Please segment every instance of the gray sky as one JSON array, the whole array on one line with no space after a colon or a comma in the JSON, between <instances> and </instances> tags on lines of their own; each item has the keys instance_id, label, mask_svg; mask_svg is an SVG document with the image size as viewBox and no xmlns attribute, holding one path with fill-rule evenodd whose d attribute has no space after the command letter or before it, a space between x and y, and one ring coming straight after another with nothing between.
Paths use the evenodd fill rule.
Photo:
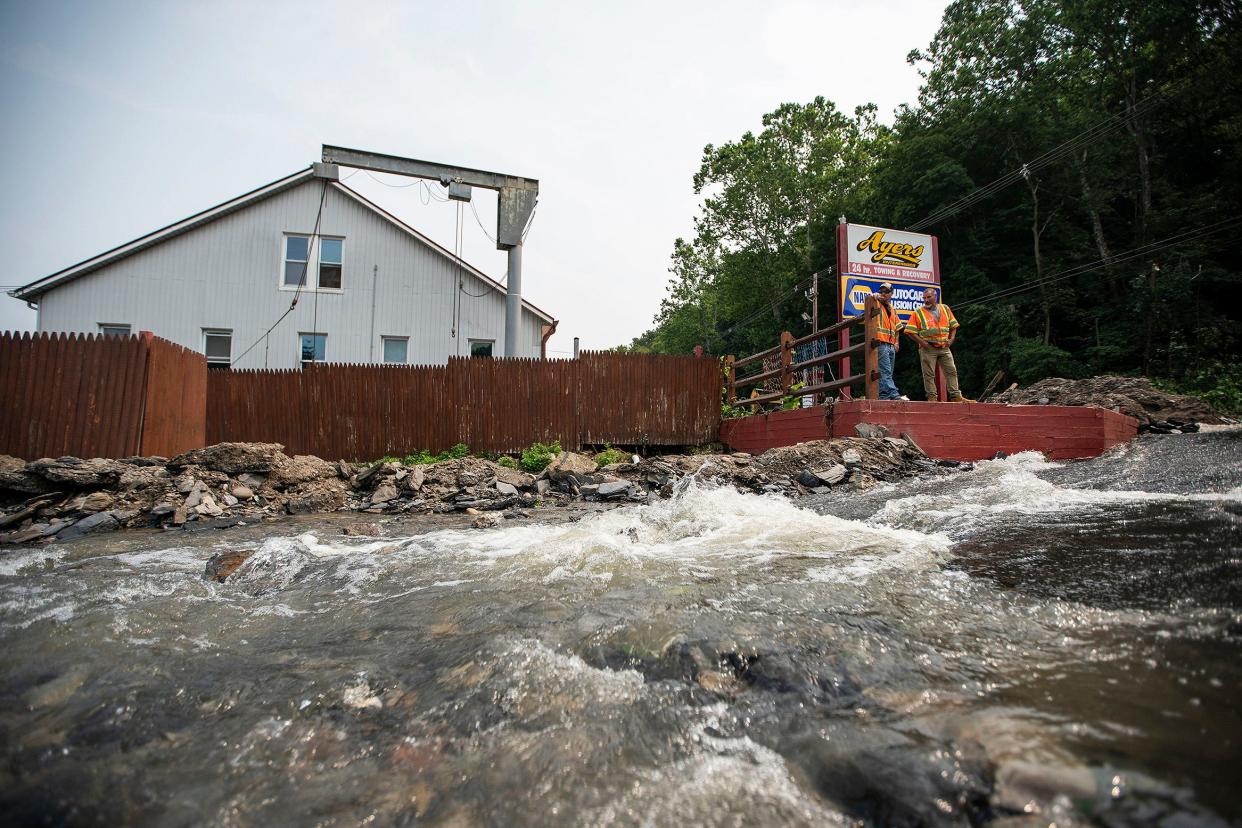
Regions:
<instances>
[{"instance_id":1,"label":"gray sky","mask_svg":"<svg viewBox=\"0 0 1242 828\"><path fill-rule=\"evenodd\" d=\"M7 152L0 225L8 260L0 284L23 284L304 167L329 143L539 178L541 198L524 251L524 295L562 321L549 350L568 353L576 334L586 349L621 345L648 328L664 293L673 239L690 235L697 201L691 186L705 144L734 140L781 103L825 95L844 111L874 101L887 122L897 104L915 101L919 78L904 56L933 37L944 5L940 0L882 2L531 3L35 2L0 1L0 135ZM410 180L357 173L347 183L451 249L455 240L455 207L437 202L425 205ZM504 275L505 259L466 212L464 257L498 279ZM33 329L35 314L18 301L0 295L0 329ZM489 233L495 229L495 195L476 190L476 207Z\"/></svg>"}]
</instances>

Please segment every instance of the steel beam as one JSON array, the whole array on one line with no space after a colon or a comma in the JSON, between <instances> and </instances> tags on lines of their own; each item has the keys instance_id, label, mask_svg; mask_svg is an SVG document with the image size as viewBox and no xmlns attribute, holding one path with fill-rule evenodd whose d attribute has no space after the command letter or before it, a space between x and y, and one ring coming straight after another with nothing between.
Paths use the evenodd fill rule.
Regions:
<instances>
[{"instance_id":1,"label":"steel beam","mask_svg":"<svg viewBox=\"0 0 1242 828\"><path fill-rule=\"evenodd\" d=\"M454 181L496 191L500 193L497 226L497 248L506 250L520 244L523 233L533 212L538 193L539 180L464 167L395 156L369 151L322 145L322 162L380 172L384 172L445 182Z\"/></svg>"},{"instance_id":2,"label":"steel beam","mask_svg":"<svg viewBox=\"0 0 1242 828\"><path fill-rule=\"evenodd\" d=\"M439 181L446 186L452 182L498 191L496 243L498 249L508 251L508 278L506 296L505 357L517 357L522 304L521 291L521 247L523 235L535 209L538 195L538 181L534 179L354 149L322 145L322 163Z\"/></svg>"}]
</instances>

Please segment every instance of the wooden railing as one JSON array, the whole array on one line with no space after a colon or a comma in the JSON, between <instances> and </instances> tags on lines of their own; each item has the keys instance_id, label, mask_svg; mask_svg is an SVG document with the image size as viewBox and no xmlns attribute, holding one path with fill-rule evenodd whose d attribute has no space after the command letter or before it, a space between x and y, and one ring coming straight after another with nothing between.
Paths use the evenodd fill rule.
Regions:
<instances>
[{"instance_id":1,"label":"wooden railing","mask_svg":"<svg viewBox=\"0 0 1242 828\"><path fill-rule=\"evenodd\" d=\"M782 332L779 344L764 351L739 359L731 355L724 358L729 405L760 405L779 401L793 393L800 395L816 395L832 391L848 389L861 383L867 399L878 399L878 356L874 346L879 311L877 298L868 295L862 316L849 318L796 339L790 332ZM827 382L810 383L793 392L792 387L795 373L807 369L828 365L836 362L838 378ZM829 338L837 334L839 348L834 351L799 361L794 360L797 346ZM755 386L779 378L780 390L739 399L736 392L739 387ZM856 374L849 374L851 357L862 357L863 371ZM738 369L757 364L762 369L758 372L738 378ZM849 344L850 334L856 327L862 329L861 342ZM763 370L765 361L779 357L779 366Z\"/></svg>"}]
</instances>

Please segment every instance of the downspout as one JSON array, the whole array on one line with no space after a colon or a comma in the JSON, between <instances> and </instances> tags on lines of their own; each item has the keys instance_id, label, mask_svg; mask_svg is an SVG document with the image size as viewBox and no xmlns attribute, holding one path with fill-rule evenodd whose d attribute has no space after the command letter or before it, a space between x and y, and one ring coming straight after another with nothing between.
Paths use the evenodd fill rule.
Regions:
<instances>
[{"instance_id":1,"label":"downspout","mask_svg":"<svg viewBox=\"0 0 1242 828\"><path fill-rule=\"evenodd\" d=\"M546 359L546 346L549 338L556 332L559 321L557 320L553 320L551 326L545 326L545 332L541 339L541 359Z\"/></svg>"},{"instance_id":2,"label":"downspout","mask_svg":"<svg viewBox=\"0 0 1242 828\"><path fill-rule=\"evenodd\" d=\"M373 263L373 286L372 295L371 326L369 340L369 363L374 364L374 343L376 304L376 297L378 265Z\"/></svg>"}]
</instances>

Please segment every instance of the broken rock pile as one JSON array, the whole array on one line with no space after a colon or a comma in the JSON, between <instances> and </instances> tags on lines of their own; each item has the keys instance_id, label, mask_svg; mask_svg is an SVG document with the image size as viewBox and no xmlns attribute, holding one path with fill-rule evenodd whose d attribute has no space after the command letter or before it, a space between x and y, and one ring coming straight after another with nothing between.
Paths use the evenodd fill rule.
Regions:
<instances>
[{"instance_id":1,"label":"broken rock pile","mask_svg":"<svg viewBox=\"0 0 1242 828\"><path fill-rule=\"evenodd\" d=\"M1197 431L1200 423L1220 423L1224 421L1206 401L1192 396L1173 394L1160 390L1144 377L1101 376L1078 380L1047 378L1028 387L1003 392L989 401L1020 405L1094 406L1118 411L1139 420L1139 432L1176 433Z\"/></svg>"},{"instance_id":2,"label":"broken rock pile","mask_svg":"<svg viewBox=\"0 0 1242 828\"><path fill-rule=\"evenodd\" d=\"M529 516L530 508L590 501L637 503L673 495L677 483L687 478L762 493L797 495L826 492L846 484L860 488L936 468L912 443L892 437L856 438L806 443L773 450L757 457L746 454L665 455L599 467L590 456L564 451L537 475L471 456L411 467L398 462L358 464L284 453L280 443L225 443L191 451L174 458L83 459L68 457L30 461L0 455L0 543L27 543L63 540L124 527L198 528L221 527L291 515L344 511L391 515L459 512L477 516L475 526L493 525L506 518Z\"/></svg>"}]
</instances>

